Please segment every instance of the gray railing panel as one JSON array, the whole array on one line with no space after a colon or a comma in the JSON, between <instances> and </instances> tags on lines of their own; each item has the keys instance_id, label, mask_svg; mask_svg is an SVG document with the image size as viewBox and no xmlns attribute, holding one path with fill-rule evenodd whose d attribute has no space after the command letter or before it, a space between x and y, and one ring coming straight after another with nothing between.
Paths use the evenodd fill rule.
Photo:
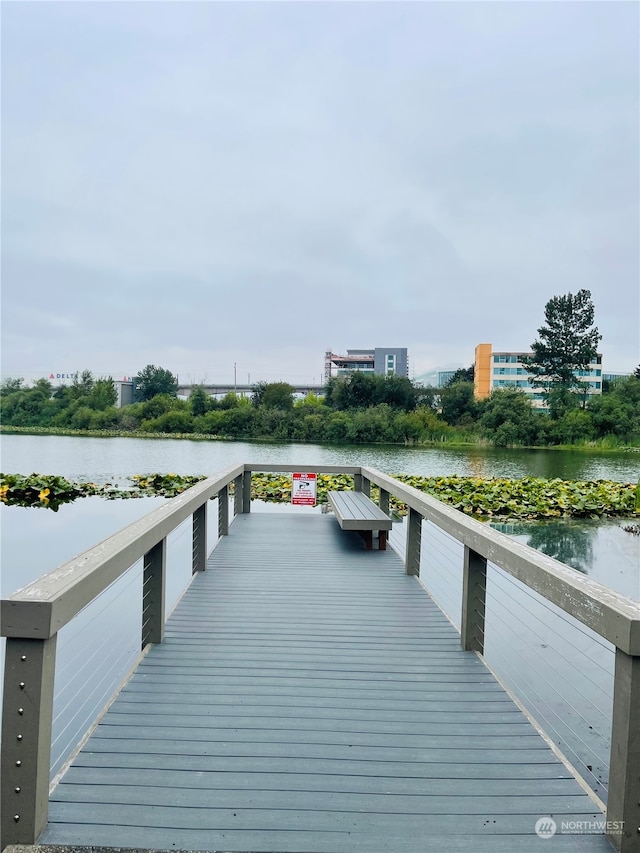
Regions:
<instances>
[{"instance_id":1,"label":"gray railing panel","mask_svg":"<svg viewBox=\"0 0 640 853\"><path fill-rule=\"evenodd\" d=\"M242 464L229 469L221 474L204 480L158 509L115 534L93 548L76 557L2 601L0 615L2 636L45 638L53 635L80 611L171 532L179 523L190 516L207 500L244 470Z\"/></svg>"},{"instance_id":2,"label":"gray railing panel","mask_svg":"<svg viewBox=\"0 0 640 853\"><path fill-rule=\"evenodd\" d=\"M485 570L487 559L615 645L617 649L611 757L610 821L625 821L624 834L611 833L612 841L625 853L636 851L640 795L640 731L637 707L640 697L640 605L562 564L518 542L375 469L346 466L293 465L248 463L237 465L202 482L155 511L1 602L1 634L8 637L3 720L3 780L10 779L10 786L3 785L3 827L7 841L33 841L46 821L53 679L56 632L140 559L146 556L147 567L160 567L159 547L169 533L190 515L194 515L195 564L200 567L206 500L221 493L226 506L228 484L235 482L235 513L250 512L251 471L281 472L288 471L349 474L354 477L354 491L367 491L372 483L381 489L380 503L386 511L390 494L408 506L406 571L419 574L422 519L432 522L465 546L465 577L463 609L463 647L482 651ZM27 706L19 703L21 692L32 697L33 719L20 720ZM15 673L30 660L29 679L16 680ZM220 536L226 533L227 521L224 510L220 514ZM15 796L21 795L21 812L13 808ZM21 785L15 773L27 779L27 785Z\"/></svg>"},{"instance_id":3,"label":"gray railing panel","mask_svg":"<svg viewBox=\"0 0 640 853\"><path fill-rule=\"evenodd\" d=\"M629 654L640 656L640 605L593 580L578 574L570 567L527 546L509 539L506 535L494 530L412 487L404 485L393 478L373 469L362 469L372 483L386 489L417 512L443 529L479 555L494 563Z\"/></svg>"}]
</instances>

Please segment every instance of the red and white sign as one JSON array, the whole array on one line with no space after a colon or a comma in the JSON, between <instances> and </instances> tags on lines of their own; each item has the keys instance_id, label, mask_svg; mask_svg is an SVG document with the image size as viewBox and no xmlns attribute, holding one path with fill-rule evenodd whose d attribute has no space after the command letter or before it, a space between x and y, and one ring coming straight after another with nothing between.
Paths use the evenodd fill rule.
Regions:
<instances>
[{"instance_id":1,"label":"red and white sign","mask_svg":"<svg viewBox=\"0 0 640 853\"><path fill-rule=\"evenodd\" d=\"M292 474L292 482L291 503L294 505L315 506L316 502L317 486L317 473L296 473Z\"/></svg>"}]
</instances>

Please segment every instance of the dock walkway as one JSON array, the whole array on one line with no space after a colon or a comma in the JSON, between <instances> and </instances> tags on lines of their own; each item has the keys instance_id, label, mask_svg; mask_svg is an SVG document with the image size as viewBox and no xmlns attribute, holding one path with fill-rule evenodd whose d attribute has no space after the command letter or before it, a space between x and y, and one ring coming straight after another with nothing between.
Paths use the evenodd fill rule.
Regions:
<instances>
[{"instance_id":1,"label":"dock walkway","mask_svg":"<svg viewBox=\"0 0 640 853\"><path fill-rule=\"evenodd\" d=\"M613 850L603 835L561 832L561 821L603 821L603 814L474 653L461 651L458 633L393 551L366 551L359 536L341 531L332 515L254 512L238 516L167 621L165 641L152 647L51 795L49 821L39 843L51 844L219 851L304 851L308 853L459 853L511 853ZM559 829L552 838L540 838L534 828L538 818L552 815Z\"/></svg>"}]
</instances>

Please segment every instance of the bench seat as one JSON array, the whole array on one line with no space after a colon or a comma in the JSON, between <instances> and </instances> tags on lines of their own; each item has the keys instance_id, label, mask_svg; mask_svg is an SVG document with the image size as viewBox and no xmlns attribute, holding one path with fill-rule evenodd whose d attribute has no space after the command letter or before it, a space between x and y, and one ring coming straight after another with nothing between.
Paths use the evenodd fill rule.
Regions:
<instances>
[{"instance_id":1,"label":"bench seat","mask_svg":"<svg viewBox=\"0 0 640 853\"><path fill-rule=\"evenodd\" d=\"M356 531L362 534L366 544L367 549L372 550L373 531L378 531L378 542L380 550L386 550L387 532L392 529L392 519L386 514L362 492L348 491L329 491L327 495L328 502L332 508L340 527L344 530Z\"/></svg>"}]
</instances>

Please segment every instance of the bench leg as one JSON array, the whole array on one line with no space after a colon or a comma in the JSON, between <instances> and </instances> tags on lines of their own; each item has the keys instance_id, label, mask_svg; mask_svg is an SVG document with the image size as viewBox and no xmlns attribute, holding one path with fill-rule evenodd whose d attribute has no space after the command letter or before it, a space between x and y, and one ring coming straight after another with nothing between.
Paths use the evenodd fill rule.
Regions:
<instances>
[{"instance_id":1,"label":"bench leg","mask_svg":"<svg viewBox=\"0 0 640 853\"><path fill-rule=\"evenodd\" d=\"M373 550L373 531L368 530L366 531L361 531L361 536L363 537L365 544L365 550Z\"/></svg>"},{"instance_id":2,"label":"bench leg","mask_svg":"<svg viewBox=\"0 0 640 853\"><path fill-rule=\"evenodd\" d=\"M378 533L378 544L379 550L386 551L387 539L387 530L379 530Z\"/></svg>"}]
</instances>

